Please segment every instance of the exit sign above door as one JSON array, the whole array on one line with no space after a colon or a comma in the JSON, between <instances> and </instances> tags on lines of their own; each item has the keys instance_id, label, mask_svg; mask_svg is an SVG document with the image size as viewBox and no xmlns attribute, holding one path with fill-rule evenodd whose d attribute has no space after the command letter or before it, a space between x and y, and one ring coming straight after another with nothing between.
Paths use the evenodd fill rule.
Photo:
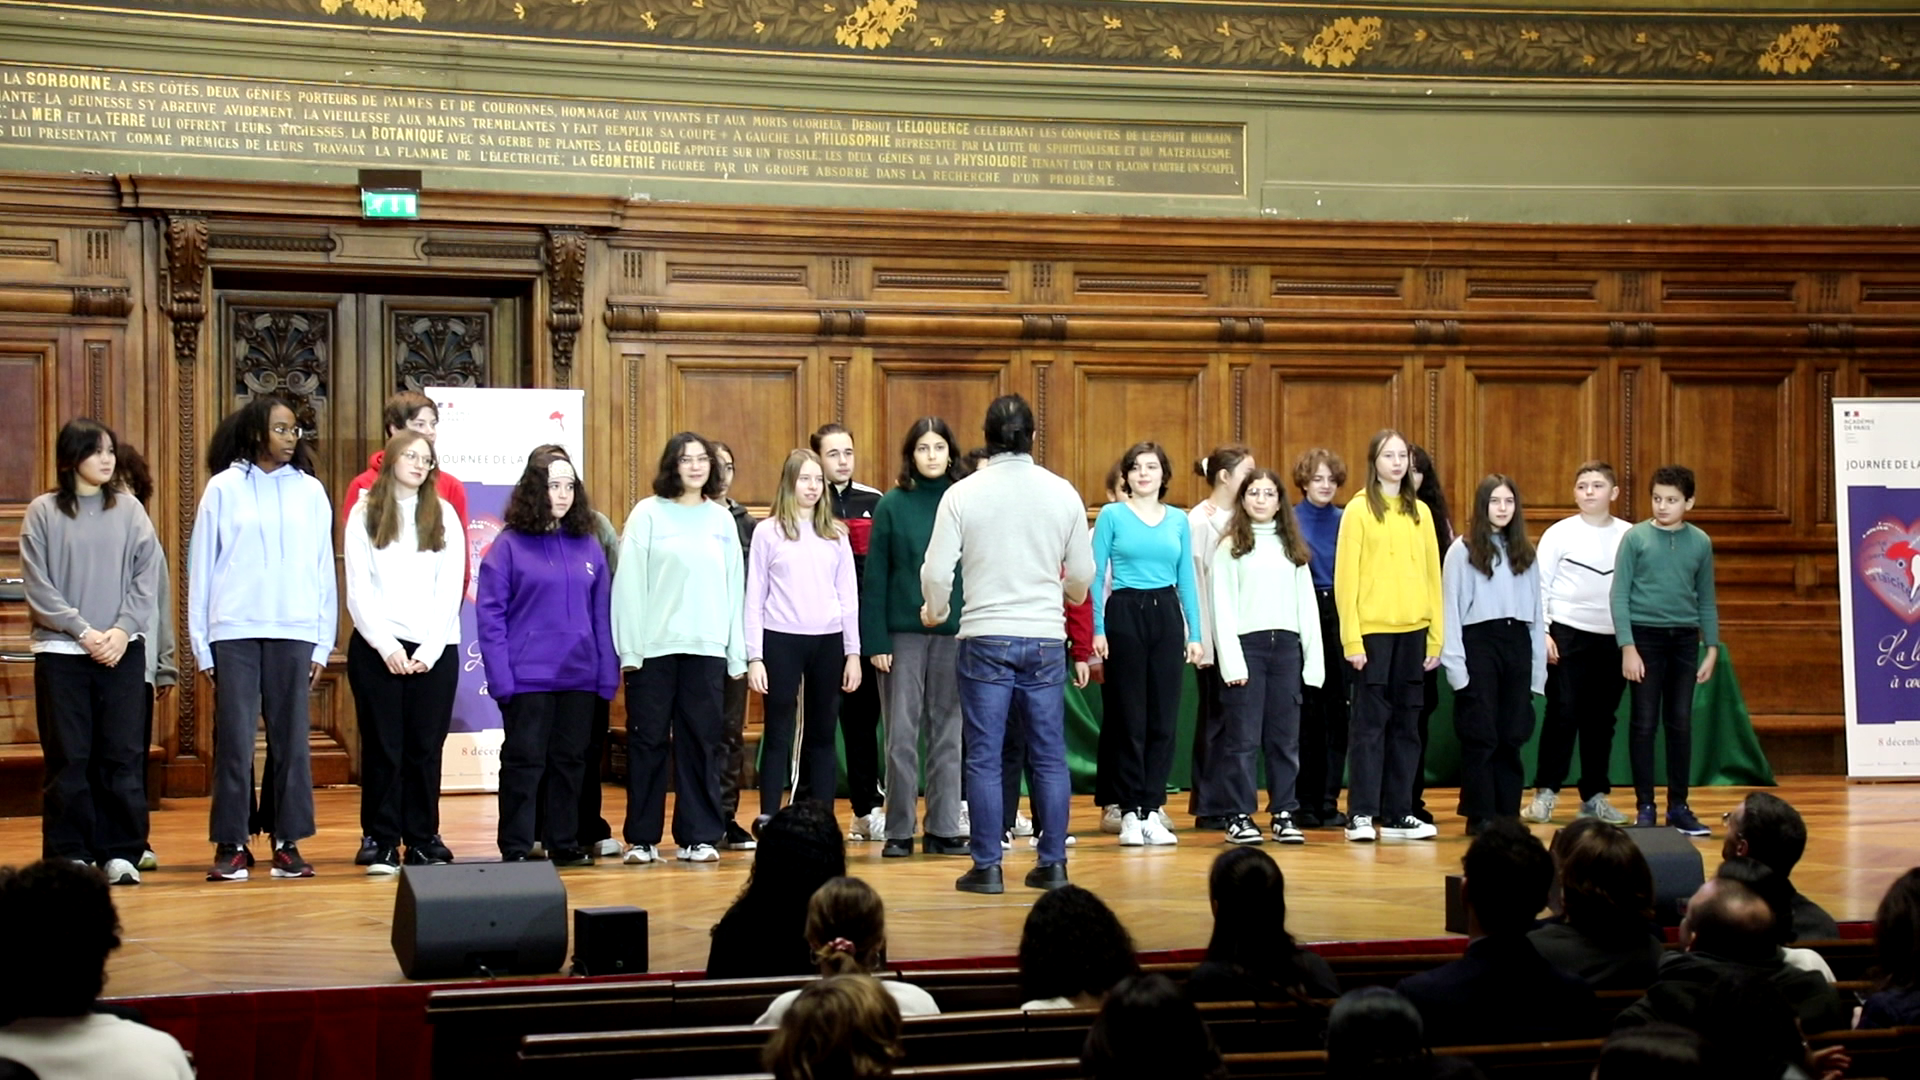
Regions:
<instances>
[{"instance_id":1,"label":"exit sign above door","mask_svg":"<svg viewBox=\"0 0 1920 1080\"><path fill-rule=\"evenodd\" d=\"M414 192L383 192L362 189L362 200L363 218L374 219L414 219L418 217L418 194Z\"/></svg>"}]
</instances>

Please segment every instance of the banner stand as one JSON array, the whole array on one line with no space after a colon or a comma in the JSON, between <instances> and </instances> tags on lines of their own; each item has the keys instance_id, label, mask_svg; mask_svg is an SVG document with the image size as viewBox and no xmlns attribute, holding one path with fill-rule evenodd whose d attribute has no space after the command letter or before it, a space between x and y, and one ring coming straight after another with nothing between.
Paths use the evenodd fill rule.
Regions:
<instances>
[{"instance_id":1,"label":"banner stand","mask_svg":"<svg viewBox=\"0 0 1920 1080\"><path fill-rule=\"evenodd\" d=\"M1847 771L1850 781L1920 780L1920 439L1920 399L1906 398L1834 399L1832 411L1837 528L1846 720Z\"/></svg>"}]
</instances>

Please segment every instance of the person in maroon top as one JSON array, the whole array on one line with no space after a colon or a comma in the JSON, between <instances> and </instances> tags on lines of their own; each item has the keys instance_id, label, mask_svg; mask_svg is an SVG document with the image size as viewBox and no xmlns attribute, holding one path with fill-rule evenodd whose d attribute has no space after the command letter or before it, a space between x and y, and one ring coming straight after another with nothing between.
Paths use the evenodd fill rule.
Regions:
<instances>
[{"instance_id":1,"label":"person in maroon top","mask_svg":"<svg viewBox=\"0 0 1920 1080\"><path fill-rule=\"evenodd\" d=\"M861 657L861 682L856 690L841 695L839 721L845 749L845 763L852 819L847 835L849 840L879 842L885 840L885 818L880 780L878 677L867 658ZM853 435L841 424L829 423L814 431L809 446L823 463L835 517L845 524L854 560L856 582L863 580L874 511L883 493L853 480L856 463ZM835 793L810 792L809 796L831 804Z\"/></svg>"}]
</instances>

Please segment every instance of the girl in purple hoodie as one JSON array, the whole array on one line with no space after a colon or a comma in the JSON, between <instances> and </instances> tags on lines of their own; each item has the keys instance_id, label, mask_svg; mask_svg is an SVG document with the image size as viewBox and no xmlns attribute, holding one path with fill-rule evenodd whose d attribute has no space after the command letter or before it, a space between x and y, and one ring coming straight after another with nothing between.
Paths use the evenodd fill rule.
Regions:
<instances>
[{"instance_id":1,"label":"girl in purple hoodie","mask_svg":"<svg viewBox=\"0 0 1920 1080\"><path fill-rule=\"evenodd\" d=\"M586 777L585 755L598 698L612 700L620 679L610 626L611 569L593 530L593 514L571 462L559 453L534 453L511 495L502 531L481 563L476 605L477 631L487 679L487 693L498 702L505 722L499 781L498 844L504 861L523 861L537 838L558 867L591 865L591 857L579 840L578 792ZM535 799L544 775L543 836L535 837Z\"/></svg>"}]
</instances>

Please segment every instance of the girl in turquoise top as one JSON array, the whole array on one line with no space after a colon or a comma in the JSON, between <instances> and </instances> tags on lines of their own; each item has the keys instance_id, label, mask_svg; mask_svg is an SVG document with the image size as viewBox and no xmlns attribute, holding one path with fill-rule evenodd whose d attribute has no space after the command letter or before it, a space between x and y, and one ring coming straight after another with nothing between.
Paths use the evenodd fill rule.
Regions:
<instances>
[{"instance_id":1,"label":"girl in turquoise top","mask_svg":"<svg viewBox=\"0 0 1920 1080\"><path fill-rule=\"evenodd\" d=\"M1106 722L1118 725L1114 759L1119 774L1115 788L1123 810L1119 842L1125 846L1176 844L1178 840L1159 818L1171 767L1183 663L1197 664L1202 656L1200 618L1188 523L1183 515L1171 512L1159 499L1171 465L1165 451L1153 442L1135 444L1123 457L1122 501L1105 505L1097 519L1093 537L1094 581L1111 574L1112 594L1094 609L1094 653L1108 663L1103 699L1107 704Z\"/></svg>"}]
</instances>

